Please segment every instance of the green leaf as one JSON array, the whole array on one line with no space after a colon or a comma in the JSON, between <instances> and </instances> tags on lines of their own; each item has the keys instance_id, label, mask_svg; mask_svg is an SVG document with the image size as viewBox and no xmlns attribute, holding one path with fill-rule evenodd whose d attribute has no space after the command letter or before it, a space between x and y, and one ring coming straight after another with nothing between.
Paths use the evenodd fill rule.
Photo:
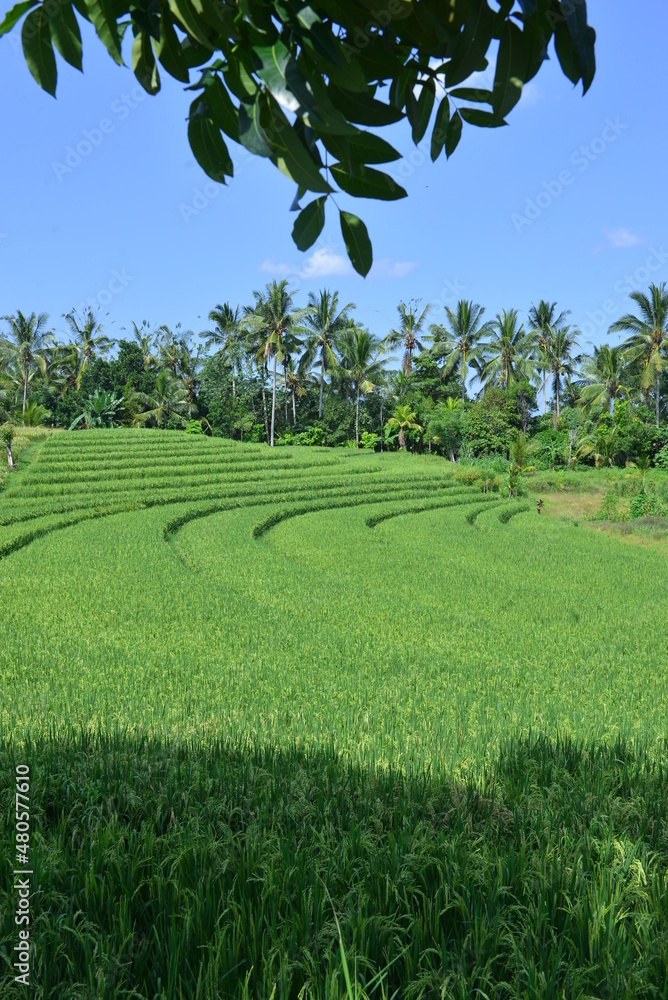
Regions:
<instances>
[{"instance_id":1,"label":"green leaf","mask_svg":"<svg viewBox=\"0 0 668 1000\"><path fill-rule=\"evenodd\" d=\"M150 94L156 94L160 89L160 78L152 48L150 35L146 32L140 32L134 39L131 51L131 66L140 85Z\"/></svg>"},{"instance_id":2,"label":"green leaf","mask_svg":"<svg viewBox=\"0 0 668 1000\"><path fill-rule=\"evenodd\" d=\"M204 94L212 119L221 130L235 141L239 142L239 110L233 103L226 88L218 76L213 75L205 86Z\"/></svg>"},{"instance_id":3,"label":"green leaf","mask_svg":"<svg viewBox=\"0 0 668 1000\"><path fill-rule=\"evenodd\" d=\"M197 108L193 111L193 107L201 102L196 101L191 108L191 117L188 123L188 140L197 161L205 172L214 180L220 183L225 184L225 176L233 176L233 165L226 145L217 126L202 114L197 114Z\"/></svg>"},{"instance_id":4,"label":"green leaf","mask_svg":"<svg viewBox=\"0 0 668 1000\"><path fill-rule=\"evenodd\" d=\"M168 0L169 6L172 12L179 22L182 29L186 32L194 39L210 51L214 50L215 46L211 41L207 32L203 27L203 19L190 2L190 0Z\"/></svg>"},{"instance_id":5,"label":"green leaf","mask_svg":"<svg viewBox=\"0 0 668 1000\"><path fill-rule=\"evenodd\" d=\"M524 81L527 75L528 53L523 32L511 21L506 21L501 32L495 75L493 93L493 105L496 116L503 119L520 100Z\"/></svg>"},{"instance_id":6,"label":"green leaf","mask_svg":"<svg viewBox=\"0 0 668 1000\"><path fill-rule=\"evenodd\" d=\"M372 92L368 91L362 93L349 91L337 87L330 84L328 91L330 97L335 106L344 114L349 121L368 126L381 126L395 123L403 119L404 115L400 110L389 105L374 99Z\"/></svg>"},{"instance_id":7,"label":"green leaf","mask_svg":"<svg viewBox=\"0 0 668 1000\"><path fill-rule=\"evenodd\" d=\"M54 9L50 16L50 30L53 44L64 60L78 70L82 72L82 43L79 25L71 5L65 0L61 0Z\"/></svg>"},{"instance_id":8,"label":"green leaf","mask_svg":"<svg viewBox=\"0 0 668 1000\"><path fill-rule=\"evenodd\" d=\"M22 40L24 55L30 72L40 87L53 96L55 96L57 80L57 71L55 57L52 47L49 22L44 8L40 6L35 10L31 11L23 22L22 31Z\"/></svg>"},{"instance_id":9,"label":"green leaf","mask_svg":"<svg viewBox=\"0 0 668 1000\"><path fill-rule=\"evenodd\" d=\"M412 127L412 138L416 145L421 141L427 129L435 99L435 85L433 80L428 80L422 84L420 97L416 100L412 90L408 90L406 96L406 112Z\"/></svg>"},{"instance_id":10,"label":"green leaf","mask_svg":"<svg viewBox=\"0 0 668 1000\"><path fill-rule=\"evenodd\" d=\"M401 154L387 142L375 134L363 131L356 130L352 136L341 137L337 135L322 134L321 139L326 148L338 159L346 163L354 161L362 164L391 162L401 159Z\"/></svg>"},{"instance_id":11,"label":"green leaf","mask_svg":"<svg viewBox=\"0 0 668 1000\"><path fill-rule=\"evenodd\" d=\"M462 130L462 118L458 110L451 118L448 126L445 146L446 158L450 158L460 141Z\"/></svg>"},{"instance_id":12,"label":"green leaf","mask_svg":"<svg viewBox=\"0 0 668 1000\"><path fill-rule=\"evenodd\" d=\"M406 197L406 191L399 185L389 175L371 168L356 164L349 169L340 164L335 164L330 168L333 176L341 189L352 196L380 200L395 200Z\"/></svg>"},{"instance_id":13,"label":"green leaf","mask_svg":"<svg viewBox=\"0 0 668 1000\"><path fill-rule=\"evenodd\" d=\"M459 112L463 120L470 124L482 127L494 128L505 126L507 123L492 112L483 111L478 109L465 108L461 108Z\"/></svg>"},{"instance_id":14,"label":"green leaf","mask_svg":"<svg viewBox=\"0 0 668 1000\"><path fill-rule=\"evenodd\" d=\"M330 193L332 188L322 176L310 153L302 143L277 102L271 94L265 94L266 122L261 109L260 116L273 152L272 158L281 171L294 181L308 189L320 193Z\"/></svg>"},{"instance_id":15,"label":"green leaf","mask_svg":"<svg viewBox=\"0 0 668 1000\"><path fill-rule=\"evenodd\" d=\"M445 68L446 84L448 88L466 80L486 62L485 57L496 28L497 16L489 7L486 0L473 0L466 18L464 30L461 34L456 36L456 43L450 59Z\"/></svg>"},{"instance_id":16,"label":"green leaf","mask_svg":"<svg viewBox=\"0 0 668 1000\"><path fill-rule=\"evenodd\" d=\"M304 251L311 247L322 231L325 219L325 213L324 209L326 197L321 196L306 206L297 217L292 232L292 237L299 250Z\"/></svg>"},{"instance_id":17,"label":"green leaf","mask_svg":"<svg viewBox=\"0 0 668 1000\"><path fill-rule=\"evenodd\" d=\"M492 104L492 91L485 89L462 87L453 89L449 92L449 96L470 102L477 103L485 103Z\"/></svg>"},{"instance_id":18,"label":"green leaf","mask_svg":"<svg viewBox=\"0 0 668 1000\"><path fill-rule=\"evenodd\" d=\"M17 3L5 16L2 22L0 22L0 37L9 32L25 13L38 4L40 0L23 0L23 2Z\"/></svg>"},{"instance_id":19,"label":"green leaf","mask_svg":"<svg viewBox=\"0 0 668 1000\"><path fill-rule=\"evenodd\" d=\"M259 105L256 100L250 108L243 103L240 104L238 114L239 142L253 154L271 158L273 154L271 145L264 129L260 121L260 112Z\"/></svg>"},{"instance_id":20,"label":"green leaf","mask_svg":"<svg viewBox=\"0 0 668 1000\"><path fill-rule=\"evenodd\" d=\"M160 22L160 37L155 46L155 52L161 64L169 75L182 82L189 83L189 73L184 61L180 43L172 23L169 8L163 1L160 6L161 15Z\"/></svg>"},{"instance_id":21,"label":"green leaf","mask_svg":"<svg viewBox=\"0 0 668 1000\"><path fill-rule=\"evenodd\" d=\"M121 43L115 15L110 0L85 0L86 6L90 19L94 26L97 34L111 56L118 65L124 65L121 52Z\"/></svg>"},{"instance_id":22,"label":"green leaf","mask_svg":"<svg viewBox=\"0 0 668 1000\"><path fill-rule=\"evenodd\" d=\"M568 29L574 48L579 70L579 76L582 80L584 94L589 89L595 74L595 48L596 34L593 28L587 24L587 12L585 3L563 3L562 6Z\"/></svg>"},{"instance_id":23,"label":"green leaf","mask_svg":"<svg viewBox=\"0 0 668 1000\"><path fill-rule=\"evenodd\" d=\"M450 111L448 98L446 94L440 102L436 115L434 127L431 140L431 158L434 162L439 156L447 138Z\"/></svg>"},{"instance_id":24,"label":"green leaf","mask_svg":"<svg viewBox=\"0 0 668 1000\"><path fill-rule=\"evenodd\" d=\"M373 260L372 247L365 224L356 215L340 210L340 221L341 229L348 256L355 270L365 278L371 268Z\"/></svg>"}]
</instances>

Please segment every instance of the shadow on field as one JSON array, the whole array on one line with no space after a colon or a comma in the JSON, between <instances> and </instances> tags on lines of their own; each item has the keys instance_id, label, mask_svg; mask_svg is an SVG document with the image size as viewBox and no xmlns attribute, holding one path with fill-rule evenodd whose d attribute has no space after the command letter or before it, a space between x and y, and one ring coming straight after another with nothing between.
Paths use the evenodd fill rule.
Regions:
<instances>
[{"instance_id":1,"label":"shadow on field","mask_svg":"<svg viewBox=\"0 0 668 1000\"><path fill-rule=\"evenodd\" d=\"M134 737L73 734L16 748L8 739L0 744L2 933L0 995L14 996L14 801L16 764L30 765L32 877L31 922L33 995L46 998L345 997L346 981L336 912L353 995L383 971L368 995L408 997L660 997L668 992L668 771L666 754L619 743L608 747L528 738L509 744L486 776L465 783L363 770L337 758L333 751L252 750L215 743L203 747Z\"/></svg>"}]
</instances>

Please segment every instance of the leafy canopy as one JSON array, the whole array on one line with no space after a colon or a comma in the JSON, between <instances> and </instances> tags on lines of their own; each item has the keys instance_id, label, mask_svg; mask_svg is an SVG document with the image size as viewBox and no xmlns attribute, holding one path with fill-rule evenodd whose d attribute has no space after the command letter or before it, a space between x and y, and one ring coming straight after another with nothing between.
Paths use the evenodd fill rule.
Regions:
<instances>
[{"instance_id":1,"label":"leafy canopy","mask_svg":"<svg viewBox=\"0 0 668 1000\"><path fill-rule=\"evenodd\" d=\"M502 0L492 8L486 0L393 0L377 5L371 0L316 0L309 6L301 0L167 0L21 0L0 22L0 36L22 21L22 46L30 72L43 89L55 96L58 72L53 47L72 67L82 70L82 44L78 16L92 23L101 42L119 65L124 65L123 40L131 37L130 62L138 81L150 95L160 91L160 70L187 85L195 93L188 116L188 138L195 157L208 176L223 184L235 172L227 142L239 143L253 154L267 158L299 187L292 208L298 212L292 236L302 252L314 244L323 229L326 203L339 191L353 197L395 201L407 193L380 165L400 159L400 152L371 130L407 120L414 143L421 143L434 119L430 137L431 159L453 155L465 125L497 128L520 99L523 85L539 71L552 39L563 73L586 92L595 74L595 32L588 24L585 0ZM372 264L372 245L362 219L335 203L347 252L356 271L366 276ZM487 53L499 43L492 89L466 85L473 73L488 67ZM302 207L299 202L308 192L317 196Z\"/></svg>"}]
</instances>

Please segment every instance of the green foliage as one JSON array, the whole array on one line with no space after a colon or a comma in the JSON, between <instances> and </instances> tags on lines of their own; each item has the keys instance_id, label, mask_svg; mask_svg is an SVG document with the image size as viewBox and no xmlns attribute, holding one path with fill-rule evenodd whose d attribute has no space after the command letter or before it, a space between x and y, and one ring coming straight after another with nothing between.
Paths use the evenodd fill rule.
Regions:
<instances>
[{"instance_id":1,"label":"green foliage","mask_svg":"<svg viewBox=\"0 0 668 1000\"><path fill-rule=\"evenodd\" d=\"M186 130L194 157L208 176L224 185L234 172L228 141L269 160L298 187L294 206L299 209L292 236L301 250L312 246L324 226L326 200L335 193L334 182L348 196L392 201L407 194L389 174L375 167L401 158L399 152L377 134L359 126L376 127L406 121L417 146L433 120L430 156L452 155L461 138L463 126L498 127L520 99L523 85L538 73L552 40L564 74L586 92L593 80L595 31L588 24L584 3L574 13L568 0L524 4L520 19L511 19L509 5L495 12L487 5L453 0L446 8L394 2L377 14L351 0L303 6L301 0L251 4L240 9L176 0L156 5L148 0L110 6L95 0L66 1L51 7L19 1L0 24L0 36L21 22L24 57L35 80L48 93L56 95L57 69L53 46L72 67L82 69L82 47L77 15L93 23L97 36L115 61L122 66L121 39L132 34L131 65L140 84L151 96L160 90L160 69L194 91ZM363 276L371 269L372 251L365 224L349 211L339 210L341 230L352 265ZM462 87L469 77L487 66L487 54L499 41L493 89ZM299 203L310 191L319 196L302 207ZM435 100L437 83L446 89L438 105Z\"/></svg>"},{"instance_id":2,"label":"green foliage","mask_svg":"<svg viewBox=\"0 0 668 1000\"><path fill-rule=\"evenodd\" d=\"M186 433L191 434L195 434L199 435L204 434L201 421L197 420L190 420L184 429Z\"/></svg>"}]
</instances>

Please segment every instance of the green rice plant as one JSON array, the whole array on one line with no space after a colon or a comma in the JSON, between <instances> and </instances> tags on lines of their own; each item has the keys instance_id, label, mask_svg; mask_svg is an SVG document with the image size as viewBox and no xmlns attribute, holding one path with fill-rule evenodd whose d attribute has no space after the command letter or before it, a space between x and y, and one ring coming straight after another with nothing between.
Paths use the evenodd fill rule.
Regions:
<instances>
[{"instance_id":1,"label":"green rice plant","mask_svg":"<svg viewBox=\"0 0 668 1000\"><path fill-rule=\"evenodd\" d=\"M512 518L518 514L527 512L532 509L530 504L522 504L518 504L507 507L499 513L499 521L503 524L507 524L510 520Z\"/></svg>"}]
</instances>

